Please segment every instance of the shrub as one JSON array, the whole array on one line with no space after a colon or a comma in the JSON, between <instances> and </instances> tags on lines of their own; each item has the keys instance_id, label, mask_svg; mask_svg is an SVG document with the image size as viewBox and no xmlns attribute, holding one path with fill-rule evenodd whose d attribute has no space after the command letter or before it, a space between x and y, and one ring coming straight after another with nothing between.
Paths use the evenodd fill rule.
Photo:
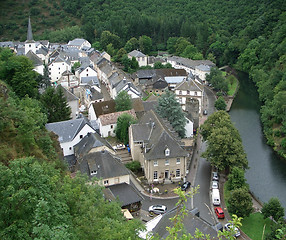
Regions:
<instances>
[{"instance_id":1,"label":"shrub","mask_svg":"<svg viewBox=\"0 0 286 240\"><path fill-rule=\"evenodd\" d=\"M127 163L125 164L126 168L127 168L132 171L132 172L137 173L141 171L141 165L139 161L133 161L129 163Z\"/></svg>"}]
</instances>

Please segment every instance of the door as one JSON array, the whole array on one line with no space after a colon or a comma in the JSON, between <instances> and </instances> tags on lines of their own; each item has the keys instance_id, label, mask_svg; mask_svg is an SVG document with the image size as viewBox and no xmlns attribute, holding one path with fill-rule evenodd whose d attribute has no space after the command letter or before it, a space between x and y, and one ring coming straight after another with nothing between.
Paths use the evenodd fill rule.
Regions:
<instances>
[{"instance_id":1,"label":"door","mask_svg":"<svg viewBox=\"0 0 286 240\"><path fill-rule=\"evenodd\" d=\"M165 170L165 179L168 179L169 177L169 170Z\"/></svg>"}]
</instances>

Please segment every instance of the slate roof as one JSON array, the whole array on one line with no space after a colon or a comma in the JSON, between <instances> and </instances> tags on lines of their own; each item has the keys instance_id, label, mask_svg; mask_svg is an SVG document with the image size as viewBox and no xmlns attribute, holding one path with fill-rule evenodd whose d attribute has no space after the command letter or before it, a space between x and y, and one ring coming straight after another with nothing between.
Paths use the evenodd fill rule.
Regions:
<instances>
[{"instance_id":1,"label":"slate roof","mask_svg":"<svg viewBox=\"0 0 286 240\"><path fill-rule=\"evenodd\" d=\"M171 56L173 57L168 57L168 60L174 61L180 64L181 65L194 69L195 69L195 67L201 64L212 66L215 66L215 64L209 60L194 60L186 58L175 56Z\"/></svg>"},{"instance_id":2,"label":"slate roof","mask_svg":"<svg viewBox=\"0 0 286 240\"><path fill-rule=\"evenodd\" d=\"M100 121L102 126L104 126L117 123L117 120L120 115L124 113L126 113L132 115L135 119L136 117L136 115L134 109L131 109L131 110L116 112L111 113L99 116Z\"/></svg>"},{"instance_id":3,"label":"slate roof","mask_svg":"<svg viewBox=\"0 0 286 240\"><path fill-rule=\"evenodd\" d=\"M121 184L117 184L110 186L107 187L112 193L114 197L118 197L118 198L121 203L121 207L127 206L133 203L139 202L143 200L144 198L136 192L136 190L130 185L126 183L119 183Z\"/></svg>"},{"instance_id":4,"label":"slate roof","mask_svg":"<svg viewBox=\"0 0 286 240\"><path fill-rule=\"evenodd\" d=\"M180 83L175 87L175 90L182 90L199 91L203 91L203 89L204 87L200 84L196 82L192 79L191 78L187 78L187 79Z\"/></svg>"},{"instance_id":5,"label":"slate roof","mask_svg":"<svg viewBox=\"0 0 286 240\"><path fill-rule=\"evenodd\" d=\"M184 76L167 76L166 78L165 76L165 81L169 84L174 84L182 82L186 77Z\"/></svg>"},{"instance_id":6,"label":"slate roof","mask_svg":"<svg viewBox=\"0 0 286 240\"><path fill-rule=\"evenodd\" d=\"M65 156L64 155L64 160L67 164L70 170L72 170L76 163L76 158L74 154L71 155Z\"/></svg>"},{"instance_id":7,"label":"slate roof","mask_svg":"<svg viewBox=\"0 0 286 240\"><path fill-rule=\"evenodd\" d=\"M211 68L211 66L203 64L201 64L196 67L196 68L202 71L204 71L209 72Z\"/></svg>"},{"instance_id":8,"label":"slate roof","mask_svg":"<svg viewBox=\"0 0 286 240\"><path fill-rule=\"evenodd\" d=\"M213 226L208 223L201 218L194 215L189 212L186 216L184 216L183 222L186 232L192 234L190 235L195 235L196 228L197 229L199 229L202 233L207 234L209 234L211 238L217 239L217 231L215 230L215 226ZM173 210L164 214L159 222L156 226L152 231L155 234L159 234L160 238L165 239L169 234L167 230L166 231L166 227L170 227L174 225L173 224L170 220L170 218L174 217L177 212L177 208Z\"/></svg>"},{"instance_id":9,"label":"slate roof","mask_svg":"<svg viewBox=\"0 0 286 240\"><path fill-rule=\"evenodd\" d=\"M98 77L96 76L89 76L87 77L81 77L81 84L85 84L84 85L86 84L92 86L96 86L100 87Z\"/></svg>"},{"instance_id":10,"label":"slate roof","mask_svg":"<svg viewBox=\"0 0 286 240\"><path fill-rule=\"evenodd\" d=\"M91 149L99 147L105 146L114 151L111 145L110 145L108 141L103 138L97 133L96 132L94 133L89 133L77 144L74 147L75 154L78 156L83 156L88 153L89 153Z\"/></svg>"},{"instance_id":11,"label":"slate roof","mask_svg":"<svg viewBox=\"0 0 286 240\"><path fill-rule=\"evenodd\" d=\"M129 81L123 79L123 80L119 82L117 86L115 88L117 93L119 93L123 88L125 91L129 91L129 90L133 92L135 94L139 96L140 96L140 91L136 88L138 87L135 87L133 83Z\"/></svg>"},{"instance_id":12,"label":"slate roof","mask_svg":"<svg viewBox=\"0 0 286 240\"><path fill-rule=\"evenodd\" d=\"M112 154L108 151L107 150L103 151L91 152L83 156L83 157L76 167L76 170L79 170L82 174L86 174L91 178L95 177L98 179L104 179L122 176L129 175L129 173L126 167L121 163L119 159L115 157L116 156ZM91 175L91 171L95 171L95 174Z\"/></svg>"},{"instance_id":13,"label":"slate roof","mask_svg":"<svg viewBox=\"0 0 286 240\"><path fill-rule=\"evenodd\" d=\"M147 112L151 110L151 109L155 111L157 104L158 106L158 101L156 100L152 100L154 101L143 101L144 111Z\"/></svg>"},{"instance_id":14,"label":"slate roof","mask_svg":"<svg viewBox=\"0 0 286 240\"><path fill-rule=\"evenodd\" d=\"M102 93L93 88L90 88L91 93L90 98L91 96L91 101L95 101L97 100L104 99L104 97Z\"/></svg>"},{"instance_id":15,"label":"slate roof","mask_svg":"<svg viewBox=\"0 0 286 240\"><path fill-rule=\"evenodd\" d=\"M86 40L85 39L77 38L76 39L69 41L68 44L69 45L77 46L81 46Z\"/></svg>"},{"instance_id":16,"label":"slate roof","mask_svg":"<svg viewBox=\"0 0 286 240\"><path fill-rule=\"evenodd\" d=\"M137 50L134 50L128 53L129 56L137 58L138 57L146 57L146 55L141 52Z\"/></svg>"},{"instance_id":17,"label":"slate roof","mask_svg":"<svg viewBox=\"0 0 286 240\"><path fill-rule=\"evenodd\" d=\"M68 102L74 101L78 101L80 99L71 92L65 88L60 85L56 86L59 87L61 87L66 98Z\"/></svg>"},{"instance_id":18,"label":"slate roof","mask_svg":"<svg viewBox=\"0 0 286 240\"><path fill-rule=\"evenodd\" d=\"M90 126L91 128L91 126L87 119L85 118L80 118L76 119L64 121L52 123L47 123L46 125L46 129L53 132L59 136L59 142L62 143L69 142L73 140L74 138L86 124Z\"/></svg>"},{"instance_id":19,"label":"slate roof","mask_svg":"<svg viewBox=\"0 0 286 240\"><path fill-rule=\"evenodd\" d=\"M110 76L108 80L112 87L113 88L119 84L121 82L122 82L124 77L122 76L116 71L117 72L113 72L111 76Z\"/></svg>"},{"instance_id":20,"label":"slate roof","mask_svg":"<svg viewBox=\"0 0 286 240\"><path fill-rule=\"evenodd\" d=\"M34 66L39 66L43 65L43 62L35 53L30 50L26 55L26 57L27 57L32 61Z\"/></svg>"},{"instance_id":21,"label":"slate roof","mask_svg":"<svg viewBox=\"0 0 286 240\"><path fill-rule=\"evenodd\" d=\"M164 79L166 77L182 76L187 77L187 72L183 69L148 69L144 70L138 70L136 74L139 79L142 78L154 78L158 79L160 78Z\"/></svg>"},{"instance_id":22,"label":"slate roof","mask_svg":"<svg viewBox=\"0 0 286 240\"><path fill-rule=\"evenodd\" d=\"M146 146L147 152L144 152L145 158L147 160L159 159L166 158L173 158L183 156L188 156L188 152L182 148L183 143L179 141L177 135L169 124L163 120L152 110L150 110L141 117L139 124L132 124L132 128L131 128L133 136L134 141L139 142L145 142ZM171 151L169 156L165 156L165 149L167 148Z\"/></svg>"}]
</instances>

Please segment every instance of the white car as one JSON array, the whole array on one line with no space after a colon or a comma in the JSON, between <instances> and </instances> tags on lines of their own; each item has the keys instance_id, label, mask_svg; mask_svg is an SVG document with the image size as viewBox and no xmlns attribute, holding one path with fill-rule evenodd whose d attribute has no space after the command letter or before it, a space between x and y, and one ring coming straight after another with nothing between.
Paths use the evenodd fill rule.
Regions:
<instances>
[{"instance_id":1,"label":"white car","mask_svg":"<svg viewBox=\"0 0 286 240\"><path fill-rule=\"evenodd\" d=\"M149 207L149 212L152 213L158 214L162 214L166 213L167 209L167 207L163 205L153 205Z\"/></svg>"},{"instance_id":2,"label":"white car","mask_svg":"<svg viewBox=\"0 0 286 240\"><path fill-rule=\"evenodd\" d=\"M214 189L218 189L219 188L219 184L218 181L212 181L212 185L211 188Z\"/></svg>"},{"instance_id":3,"label":"white car","mask_svg":"<svg viewBox=\"0 0 286 240\"><path fill-rule=\"evenodd\" d=\"M227 223L226 225L225 223L225 228L227 231L231 231L234 227L234 235L236 238L240 236L240 232L238 228L233 226L231 223Z\"/></svg>"},{"instance_id":4,"label":"white car","mask_svg":"<svg viewBox=\"0 0 286 240\"><path fill-rule=\"evenodd\" d=\"M219 179L219 177L218 172L212 172L212 180L214 181L218 181Z\"/></svg>"}]
</instances>

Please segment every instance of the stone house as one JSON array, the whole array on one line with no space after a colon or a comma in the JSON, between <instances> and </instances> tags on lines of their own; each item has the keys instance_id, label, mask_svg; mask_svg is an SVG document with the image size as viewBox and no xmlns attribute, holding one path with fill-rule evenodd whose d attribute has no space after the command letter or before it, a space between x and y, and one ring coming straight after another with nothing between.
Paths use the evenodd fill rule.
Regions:
<instances>
[{"instance_id":1,"label":"stone house","mask_svg":"<svg viewBox=\"0 0 286 240\"><path fill-rule=\"evenodd\" d=\"M183 148L183 144L177 135L168 123L163 120L152 110L150 110L143 115L138 124L132 124L129 129L129 141L132 159L140 162L145 174L148 183L169 183L182 180L185 178L187 169L187 161L189 157L189 153Z\"/></svg>"}]
</instances>

